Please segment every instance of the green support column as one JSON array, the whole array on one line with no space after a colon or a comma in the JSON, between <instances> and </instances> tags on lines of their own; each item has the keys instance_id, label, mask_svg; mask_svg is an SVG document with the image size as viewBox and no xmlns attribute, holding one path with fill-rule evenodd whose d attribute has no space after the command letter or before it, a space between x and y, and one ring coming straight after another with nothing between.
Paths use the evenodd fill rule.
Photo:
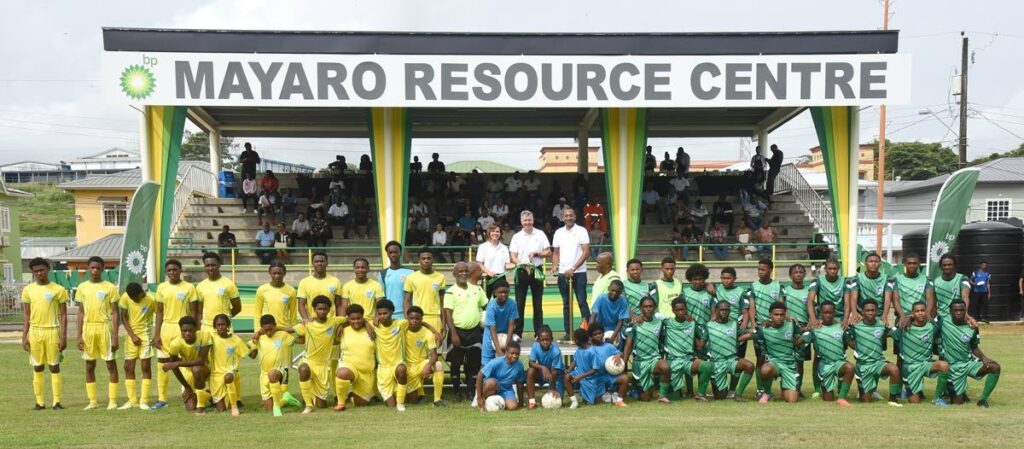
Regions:
<instances>
[{"instance_id":1,"label":"green support column","mask_svg":"<svg viewBox=\"0 0 1024 449\"><path fill-rule=\"evenodd\" d=\"M612 244L616 271L625 274L627 261L635 255L637 245L641 196L644 174L644 149L646 145L647 131L646 109L634 108L610 108L600 110L603 153L609 216L609 228Z\"/></svg>"},{"instance_id":2,"label":"green support column","mask_svg":"<svg viewBox=\"0 0 1024 449\"><path fill-rule=\"evenodd\" d=\"M814 107L810 108L813 121L820 145L827 178L830 203L839 246L835 253L841 258L843 275L848 276L856 275L857 261L858 178L859 154L859 111L857 107L842 107Z\"/></svg>"},{"instance_id":3,"label":"green support column","mask_svg":"<svg viewBox=\"0 0 1024 449\"><path fill-rule=\"evenodd\" d=\"M383 246L388 241L395 240L404 244L407 221L407 199L409 180L409 168L411 149L411 127L407 108L372 108L370 114L370 136L373 166L373 176L377 206L377 220L381 244L382 262L386 267L387 259Z\"/></svg>"}]
</instances>

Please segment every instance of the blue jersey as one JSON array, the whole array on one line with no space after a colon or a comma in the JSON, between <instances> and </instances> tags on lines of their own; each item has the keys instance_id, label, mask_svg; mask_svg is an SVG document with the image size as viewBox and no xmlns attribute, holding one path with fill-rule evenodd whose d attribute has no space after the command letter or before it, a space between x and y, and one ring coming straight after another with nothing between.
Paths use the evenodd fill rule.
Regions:
<instances>
[{"instance_id":1,"label":"blue jersey","mask_svg":"<svg viewBox=\"0 0 1024 449\"><path fill-rule=\"evenodd\" d=\"M609 343L603 343L605 344L591 346L591 349L594 353L593 363L590 369L595 369L597 372L596 377L609 376L605 368L605 364L607 359L622 352L616 347Z\"/></svg>"},{"instance_id":2,"label":"blue jersey","mask_svg":"<svg viewBox=\"0 0 1024 449\"><path fill-rule=\"evenodd\" d=\"M574 361L575 367L571 373L574 377L580 375L592 369L594 364L595 354L592 347L584 348L577 347L574 357Z\"/></svg>"},{"instance_id":3,"label":"blue jersey","mask_svg":"<svg viewBox=\"0 0 1024 449\"><path fill-rule=\"evenodd\" d=\"M509 388L514 382L524 382L526 379L525 372L522 363L516 361L510 364L502 357L491 361L485 365L481 371L485 380L494 378L500 387Z\"/></svg>"},{"instance_id":4,"label":"blue jersey","mask_svg":"<svg viewBox=\"0 0 1024 449\"><path fill-rule=\"evenodd\" d=\"M991 274L986 271L977 270L972 273L971 277L972 291L980 293L985 293L989 291L989 285L991 278Z\"/></svg>"},{"instance_id":5,"label":"blue jersey","mask_svg":"<svg viewBox=\"0 0 1024 449\"><path fill-rule=\"evenodd\" d=\"M496 299L491 299L486 308L485 327L483 337L482 362L486 363L496 355L491 336L491 326L495 327L497 333L508 333L509 329L508 325L510 320L515 320L519 318L516 302L509 297L503 305L499 305Z\"/></svg>"},{"instance_id":6,"label":"blue jersey","mask_svg":"<svg viewBox=\"0 0 1024 449\"><path fill-rule=\"evenodd\" d=\"M377 280L383 287L385 296L395 307L393 314L393 319L400 319L404 318L404 287L407 276L411 275L414 271L410 269L402 267L397 269L387 268L379 272Z\"/></svg>"},{"instance_id":7,"label":"blue jersey","mask_svg":"<svg viewBox=\"0 0 1024 449\"><path fill-rule=\"evenodd\" d=\"M544 351L539 342L534 342L531 348L529 356L529 361L546 367L550 369L564 370L564 366L560 349L556 344L552 344L548 350Z\"/></svg>"},{"instance_id":8,"label":"blue jersey","mask_svg":"<svg viewBox=\"0 0 1024 449\"><path fill-rule=\"evenodd\" d=\"M629 309L628 302L624 295L620 295L618 299L613 301L609 299L607 293L602 293L596 299L591 309L593 314L597 314L597 322L607 331L614 331L619 320L628 320L629 316Z\"/></svg>"}]
</instances>

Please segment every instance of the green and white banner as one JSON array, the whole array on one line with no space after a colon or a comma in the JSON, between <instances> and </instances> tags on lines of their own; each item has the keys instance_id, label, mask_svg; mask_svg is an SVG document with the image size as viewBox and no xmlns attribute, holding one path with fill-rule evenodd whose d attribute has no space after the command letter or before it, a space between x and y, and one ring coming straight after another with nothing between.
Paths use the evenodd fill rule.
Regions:
<instances>
[{"instance_id":1,"label":"green and white banner","mask_svg":"<svg viewBox=\"0 0 1024 449\"><path fill-rule=\"evenodd\" d=\"M151 246L151 240L156 204L161 184L151 181L146 181L136 190L131 203L125 233L123 239L119 269L118 284L119 292L123 293L127 285L132 282L141 282L146 275L146 266Z\"/></svg>"},{"instance_id":2,"label":"green and white banner","mask_svg":"<svg viewBox=\"0 0 1024 449\"><path fill-rule=\"evenodd\" d=\"M951 251L961 228L965 221L966 214L980 173L978 168L966 168L953 173L945 182L939 192L933 212L928 239L928 250L926 268L926 274L932 276L939 272L939 261L942 256Z\"/></svg>"}]
</instances>

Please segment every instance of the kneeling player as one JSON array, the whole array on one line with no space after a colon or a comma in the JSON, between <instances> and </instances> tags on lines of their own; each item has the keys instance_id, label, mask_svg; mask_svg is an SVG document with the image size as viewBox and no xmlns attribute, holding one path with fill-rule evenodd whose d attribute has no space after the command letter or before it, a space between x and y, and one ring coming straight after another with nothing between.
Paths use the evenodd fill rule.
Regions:
<instances>
[{"instance_id":1,"label":"kneeling player","mask_svg":"<svg viewBox=\"0 0 1024 449\"><path fill-rule=\"evenodd\" d=\"M345 321L346 317L328 316L333 306L328 296L321 295L314 298L312 302L315 318L304 324L297 325L292 329L296 336L296 340L305 343L305 357L298 367L301 391L306 406L302 414L313 413L314 407L323 408L327 407L328 388L332 374L331 369L332 348L339 334L338 330Z\"/></svg>"},{"instance_id":2,"label":"kneeling player","mask_svg":"<svg viewBox=\"0 0 1024 449\"><path fill-rule=\"evenodd\" d=\"M659 375L663 386L668 385L670 380L670 371L667 362L661 359L660 345L662 326L662 319L655 316L656 303L652 297L644 297L640 303L641 316L637 319L637 323L631 326L626 332L624 358L632 355L633 359L632 368L632 376L640 388L640 401L649 401L653 398L654 376ZM667 402L667 394L663 394L661 398ZM680 295L676 300L683 299Z\"/></svg>"},{"instance_id":3,"label":"kneeling player","mask_svg":"<svg viewBox=\"0 0 1024 449\"><path fill-rule=\"evenodd\" d=\"M821 317L820 326L805 332L801 338L805 342L814 344L814 351L818 359L817 374L823 400L828 401L835 399L837 405L844 407L852 407L846 398L854 377L854 366L845 359L845 350L846 346L843 327L841 323L835 321L836 315L836 308L834 303L826 301L820 304L818 308ZM841 379L838 389L838 399L834 398L837 386L837 378Z\"/></svg>"},{"instance_id":4,"label":"kneeling player","mask_svg":"<svg viewBox=\"0 0 1024 449\"><path fill-rule=\"evenodd\" d=\"M758 326L754 332L755 341L760 345L765 356L765 363L760 367L759 375L764 387L764 393L759 399L759 403L767 403L771 396L771 384L775 378L780 378L782 398L787 402L796 403L799 397L800 373L797 367L797 346L802 346L804 342L800 338L801 331L796 323L787 319L787 305L779 301L770 305L769 321Z\"/></svg>"},{"instance_id":5,"label":"kneeling player","mask_svg":"<svg viewBox=\"0 0 1024 449\"><path fill-rule=\"evenodd\" d=\"M903 381L909 392L908 401L912 403L919 403L923 395L925 377L934 377L938 374L943 374L949 372L949 364L943 360L933 361L933 352L937 345L939 328L937 323L929 320L926 303L922 302L917 302L912 305L910 325L903 329L896 329L892 331L893 338L897 343L903 362L903 366L901 370ZM941 397L946 390L946 379L943 375L938 381L936 386L934 404L941 407L949 406Z\"/></svg>"},{"instance_id":6,"label":"kneeling player","mask_svg":"<svg viewBox=\"0 0 1024 449\"><path fill-rule=\"evenodd\" d=\"M291 362L291 348L295 342L304 343L304 337L300 336L296 337L285 331L277 329L277 323L273 315L267 314L260 318L260 329L254 334L255 348L249 356L258 359L260 371L259 381L262 403L264 410L272 410L273 416L282 416L282 407L286 404L296 406L302 405L293 398L285 398L287 387L284 381L287 368Z\"/></svg>"},{"instance_id":7,"label":"kneeling player","mask_svg":"<svg viewBox=\"0 0 1024 449\"><path fill-rule=\"evenodd\" d=\"M212 338L213 345L211 359L210 392L214 403L218 411L223 411L230 407L231 415L237 417L240 413L237 405L240 399L237 395L237 388L233 383L237 377L239 360L250 353L250 349L240 337L230 332L230 318L225 314L218 314L214 319L215 334Z\"/></svg>"},{"instance_id":8,"label":"kneeling player","mask_svg":"<svg viewBox=\"0 0 1024 449\"><path fill-rule=\"evenodd\" d=\"M479 399L478 406L482 412L485 408L486 398L496 393L505 399L506 409L513 410L518 409L521 398L517 396L517 390L522 396L523 388L523 383L526 379L523 367L519 360L520 346L518 342L513 341L508 344L503 358L494 359L482 368L476 379L476 395Z\"/></svg>"},{"instance_id":9,"label":"kneeling player","mask_svg":"<svg viewBox=\"0 0 1024 449\"><path fill-rule=\"evenodd\" d=\"M573 331L573 339L577 347L573 357L573 361L564 380L566 392L570 399L570 409L575 409L579 405L576 393L577 389L588 404L595 404L601 393L593 376L597 372L593 368L594 353L591 349L590 338L586 330L580 328Z\"/></svg>"},{"instance_id":10,"label":"kneeling player","mask_svg":"<svg viewBox=\"0 0 1024 449\"><path fill-rule=\"evenodd\" d=\"M594 354L593 367L596 371L594 376L601 395L606 402L610 402L619 407L626 407L624 398L629 387L629 377L625 374L613 375L607 372L606 363L608 359L615 358L620 363L624 363L623 354L612 344L604 342L604 329L599 323L595 323L588 329L591 339L591 349ZM607 392L618 386L618 391L613 391L608 397L604 396Z\"/></svg>"},{"instance_id":11,"label":"kneeling player","mask_svg":"<svg viewBox=\"0 0 1024 449\"><path fill-rule=\"evenodd\" d=\"M977 403L978 407L989 408L988 399L998 382L1001 370L1000 365L995 361L985 356L979 348L979 336L977 328L973 328L968 324L966 304L961 300L953 300L950 305L950 316L943 319L940 324L941 346L944 357L949 364L949 378L956 396L951 400L955 404L964 404L967 390L967 375L976 379L985 378L984 388Z\"/></svg>"},{"instance_id":12,"label":"kneeling player","mask_svg":"<svg viewBox=\"0 0 1024 449\"><path fill-rule=\"evenodd\" d=\"M179 335L173 338L166 346L170 361L163 364L162 369L166 371L171 371L181 384L183 388L182 397L187 411L195 411L197 415L203 415L210 396L205 390L210 371L208 367L208 355L212 345L211 334L197 332L197 324L194 318L186 315L179 319Z\"/></svg>"},{"instance_id":13,"label":"kneeling player","mask_svg":"<svg viewBox=\"0 0 1024 449\"><path fill-rule=\"evenodd\" d=\"M730 385L730 376L739 375L734 397L736 401L743 401L742 396L753 375L754 364L748 360L738 357L738 342L748 342L751 338L751 334L746 332L741 333L739 324L731 315L731 304L726 300L720 300L715 307L713 319L698 329L697 352L707 352L711 364L714 387L714 398L718 400L727 398Z\"/></svg>"},{"instance_id":14,"label":"kneeling player","mask_svg":"<svg viewBox=\"0 0 1024 449\"><path fill-rule=\"evenodd\" d=\"M335 385L338 402L334 409L336 411L344 411L350 392L354 405L367 405L375 393L375 343L373 339L373 335L369 332L364 319L364 309L359 304L352 304L346 308L347 327L340 332L342 357L336 372Z\"/></svg>"},{"instance_id":15,"label":"kneeling player","mask_svg":"<svg viewBox=\"0 0 1024 449\"><path fill-rule=\"evenodd\" d=\"M903 406L898 402L901 384L899 368L894 364L887 362L884 357L884 342L891 332L877 319L878 305L872 300L866 300L861 303L862 320L848 328L846 332L846 338L848 346L854 349L856 361L855 372L862 392L860 398L861 402L871 402L880 377L890 377L890 398L888 404L895 407Z\"/></svg>"},{"instance_id":16,"label":"kneeling player","mask_svg":"<svg viewBox=\"0 0 1024 449\"><path fill-rule=\"evenodd\" d=\"M557 345L553 344L553 333L549 326L543 324L538 331L536 339L531 348L528 362L530 366L526 374L527 378L526 389L528 400L528 408L533 410L536 406L535 388L537 382L547 383L549 392L561 399L564 366L560 349Z\"/></svg>"},{"instance_id":17,"label":"kneeling player","mask_svg":"<svg viewBox=\"0 0 1024 449\"><path fill-rule=\"evenodd\" d=\"M444 372L443 363L439 361L437 352L440 333L424 321L423 309L418 306L411 306L405 314L407 326L403 333L405 353L404 363L406 374L405 383L397 386L397 401L396 408L400 411L405 411L406 393L413 402L418 400L421 388L427 379L432 379L433 391L433 407L440 407L445 404L441 399L443 390ZM390 302L382 299L382 302Z\"/></svg>"},{"instance_id":18,"label":"kneeling player","mask_svg":"<svg viewBox=\"0 0 1024 449\"><path fill-rule=\"evenodd\" d=\"M665 363L670 373L670 382L664 382L664 375L660 388L660 402L669 403L669 394L682 388L686 376L698 375L698 390L694 398L698 402L706 402L707 388L712 371L712 365L696 356L695 349L699 326L695 319L688 312L687 298L681 296L674 299L671 304L674 317L663 320L662 335L662 351L666 356Z\"/></svg>"}]
</instances>

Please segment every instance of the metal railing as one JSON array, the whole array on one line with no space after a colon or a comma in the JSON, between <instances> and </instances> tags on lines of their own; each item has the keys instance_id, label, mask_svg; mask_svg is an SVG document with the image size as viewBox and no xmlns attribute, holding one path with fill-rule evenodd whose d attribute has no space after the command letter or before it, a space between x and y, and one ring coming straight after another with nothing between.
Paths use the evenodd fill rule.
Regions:
<instances>
[{"instance_id":1,"label":"metal railing","mask_svg":"<svg viewBox=\"0 0 1024 449\"><path fill-rule=\"evenodd\" d=\"M194 196L212 197L216 196L213 189L217 182L216 176L210 171L195 165L190 165L182 175L174 193L174 201L172 215L171 233L173 234L177 228L179 221L184 215L187 208L191 203Z\"/></svg>"},{"instance_id":2,"label":"metal railing","mask_svg":"<svg viewBox=\"0 0 1024 449\"><path fill-rule=\"evenodd\" d=\"M0 283L0 321L10 321L21 317L23 313L20 299L21 291L26 284L22 283L14 283L12 284Z\"/></svg>"},{"instance_id":3,"label":"metal railing","mask_svg":"<svg viewBox=\"0 0 1024 449\"><path fill-rule=\"evenodd\" d=\"M837 232L831 208L809 184L806 179L799 171L793 163L782 166L776 180L774 194L785 192L791 193L809 217L812 223L819 232L828 236L833 236ZM826 237L832 238L834 243L834 237Z\"/></svg>"}]
</instances>

